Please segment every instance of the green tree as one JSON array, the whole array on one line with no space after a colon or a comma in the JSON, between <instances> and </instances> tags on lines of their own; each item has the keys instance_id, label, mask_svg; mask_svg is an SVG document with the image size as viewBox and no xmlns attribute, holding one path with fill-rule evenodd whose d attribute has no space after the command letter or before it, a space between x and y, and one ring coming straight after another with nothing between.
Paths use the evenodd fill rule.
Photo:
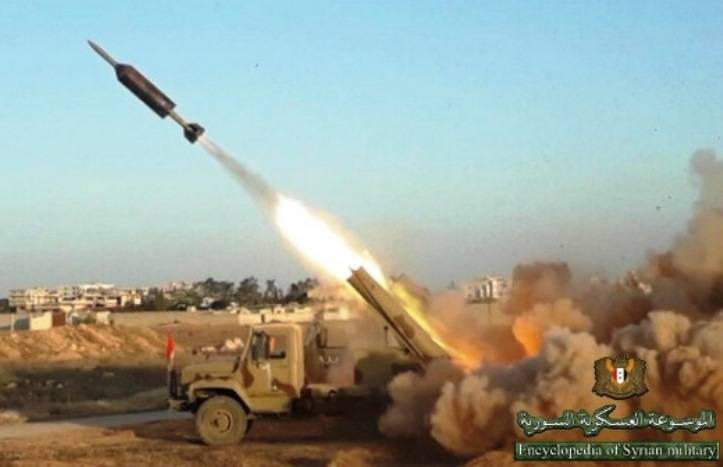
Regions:
<instances>
[{"instance_id":1,"label":"green tree","mask_svg":"<svg viewBox=\"0 0 723 467\"><path fill-rule=\"evenodd\" d=\"M150 288L148 295L144 299L143 304L144 308L149 309L160 311L165 311L168 307L168 303L164 294L161 289L155 288Z\"/></svg>"},{"instance_id":2,"label":"green tree","mask_svg":"<svg viewBox=\"0 0 723 467\"><path fill-rule=\"evenodd\" d=\"M283 293L280 288L276 284L275 279L267 279L266 282L266 288L263 295L264 302L270 304L275 304L280 303L283 297Z\"/></svg>"},{"instance_id":3,"label":"green tree","mask_svg":"<svg viewBox=\"0 0 723 467\"><path fill-rule=\"evenodd\" d=\"M196 290L192 289L180 289L172 292L169 298L173 308L194 306L197 307L201 304L202 297L200 295Z\"/></svg>"},{"instance_id":4,"label":"green tree","mask_svg":"<svg viewBox=\"0 0 723 467\"><path fill-rule=\"evenodd\" d=\"M194 287L202 297L210 297L216 300L220 300L228 302L233 299L234 291L234 283L229 281L217 281L210 277L204 281L194 284Z\"/></svg>"},{"instance_id":5,"label":"green tree","mask_svg":"<svg viewBox=\"0 0 723 467\"><path fill-rule=\"evenodd\" d=\"M154 299L154 309L160 311L164 311L168 309L168 302L166 299L165 294L161 291L159 290Z\"/></svg>"},{"instance_id":6,"label":"green tree","mask_svg":"<svg viewBox=\"0 0 723 467\"><path fill-rule=\"evenodd\" d=\"M260 289L257 278L253 276L249 276L240 282L234 294L235 301L244 306L257 305L262 302L262 294L260 293Z\"/></svg>"}]
</instances>

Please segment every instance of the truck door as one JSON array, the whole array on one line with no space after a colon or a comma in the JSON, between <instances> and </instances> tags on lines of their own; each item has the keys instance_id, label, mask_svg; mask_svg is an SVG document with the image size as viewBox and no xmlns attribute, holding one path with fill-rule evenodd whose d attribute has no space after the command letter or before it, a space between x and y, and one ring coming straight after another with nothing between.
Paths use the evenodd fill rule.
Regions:
<instances>
[{"instance_id":1,"label":"truck door","mask_svg":"<svg viewBox=\"0 0 723 467\"><path fill-rule=\"evenodd\" d=\"M291 336L279 329L280 332L270 332L258 331L253 334L252 341L250 366L249 370L254 380L248 389L251 396L277 396L281 398L294 398L298 396L298 392L292 382L291 374L292 366L290 362L293 352L291 348Z\"/></svg>"}]
</instances>

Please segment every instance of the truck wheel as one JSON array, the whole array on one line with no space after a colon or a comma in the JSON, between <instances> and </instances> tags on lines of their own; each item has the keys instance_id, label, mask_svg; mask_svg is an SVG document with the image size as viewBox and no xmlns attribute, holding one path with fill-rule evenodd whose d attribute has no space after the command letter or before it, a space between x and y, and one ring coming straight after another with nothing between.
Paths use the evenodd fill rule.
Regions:
<instances>
[{"instance_id":1,"label":"truck wheel","mask_svg":"<svg viewBox=\"0 0 723 467\"><path fill-rule=\"evenodd\" d=\"M244 408L235 400L226 396L214 396L202 403L195 417L195 423L198 434L207 445L214 446L231 445L239 443L247 431L248 419Z\"/></svg>"}]
</instances>

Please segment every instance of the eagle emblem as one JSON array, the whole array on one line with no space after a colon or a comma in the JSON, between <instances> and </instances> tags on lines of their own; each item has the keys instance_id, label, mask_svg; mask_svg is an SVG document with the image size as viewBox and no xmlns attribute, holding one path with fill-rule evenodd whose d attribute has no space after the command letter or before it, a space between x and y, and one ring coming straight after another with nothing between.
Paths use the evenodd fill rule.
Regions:
<instances>
[{"instance_id":1,"label":"eagle emblem","mask_svg":"<svg viewBox=\"0 0 723 467\"><path fill-rule=\"evenodd\" d=\"M646 361L627 354L623 354L615 357L607 357L596 360L594 364L595 376L596 381L592 391L602 397L608 397L620 400L642 395L648 390L645 380L646 372Z\"/></svg>"}]
</instances>

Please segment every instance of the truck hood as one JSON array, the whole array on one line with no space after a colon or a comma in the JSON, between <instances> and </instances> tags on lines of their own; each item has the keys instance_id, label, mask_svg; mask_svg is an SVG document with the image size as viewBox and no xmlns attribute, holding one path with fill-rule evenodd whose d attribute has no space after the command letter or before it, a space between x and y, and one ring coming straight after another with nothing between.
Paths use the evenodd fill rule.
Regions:
<instances>
[{"instance_id":1,"label":"truck hood","mask_svg":"<svg viewBox=\"0 0 723 467\"><path fill-rule=\"evenodd\" d=\"M237 368L236 359L225 359L223 360L217 360L196 364L192 364L184 367L181 372L181 384L186 385L194 381L201 379L207 379L221 377L229 377Z\"/></svg>"}]
</instances>

